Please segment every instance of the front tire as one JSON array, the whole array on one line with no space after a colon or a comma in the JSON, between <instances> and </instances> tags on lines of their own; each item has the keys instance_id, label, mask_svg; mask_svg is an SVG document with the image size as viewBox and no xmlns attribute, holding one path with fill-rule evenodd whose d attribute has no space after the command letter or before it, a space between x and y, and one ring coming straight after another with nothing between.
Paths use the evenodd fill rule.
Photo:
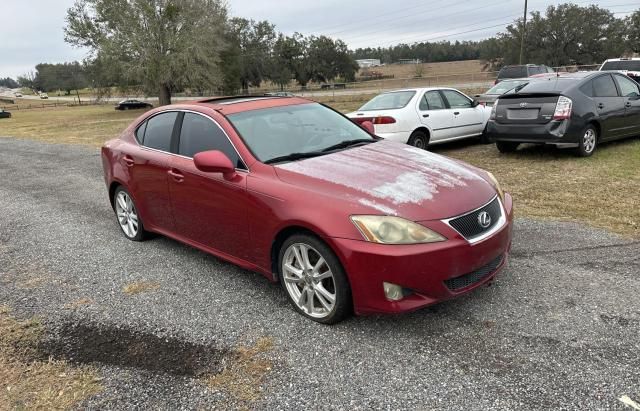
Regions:
<instances>
[{"instance_id":1,"label":"front tire","mask_svg":"<svg viewBox=\"0 0 640 411\"><path fill-rule=\"evenodd\" d=\"M119 186L114 193L113 203L118 223L122 232L126 238L132 241L142 241L147 238L147 233L145 229L136 207L130 194L123 186Z\"/></svg>"},{"instance_id":2,"label":"front tire","mask_svg":"<svg viewBox=\"0 0 640 411\"><path fill-rule=\"evenodd\" d=\"M408 144L417 148L423 149L427 149L429 143L429 139L428 134L421 130L415 130L411 135L408 141Z\"/></svg>"},{"instance_id":3,"label":"front tire","mask_svg":"<svg viewBox=\"0 0 640 411\"><path fill-rule=\"evenodd\" d=\"M289 299L295 310L304 316L314 321L325 324L334 324L341 321L352 313L352 301L350 287L340 261L333 252L325 243L310 235L304 234L297 234L288 238L281 247L278 260L279 277Z\"/></svg>"},{"instance_id":4,"label":"front tire","mask_svg":"<svg viewBox=\"0 0 640 411\"><path fill-rule=\"evenodd\" d=\"M496 144L498 150L502 153L511 153L516 151L520 144L520 143L515 142L503 141L497 141Z\"/></svg>"},{"instance_id":5,"label":"front tire","mask_svg":"<svg viewBox=\"0 0 640 411\"><path fill-rule=\"evenodd\" d=\"M596 128L592 125L588 125L583 131L579 141L579 145L575 150L575 154L580 157L588 157L592 155L596 149L598 141L598 134Z\"/></svg>"}]
</instances>

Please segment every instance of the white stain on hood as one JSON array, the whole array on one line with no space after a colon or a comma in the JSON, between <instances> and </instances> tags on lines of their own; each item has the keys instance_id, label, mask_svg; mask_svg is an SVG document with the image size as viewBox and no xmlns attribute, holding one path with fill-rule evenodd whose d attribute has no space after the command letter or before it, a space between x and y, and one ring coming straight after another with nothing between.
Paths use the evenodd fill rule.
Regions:
<instances>
[{"instance_id":1,"label":"white stain on hood","mask_svg":"<svg viewBox=\"0 0 640 411\"><path fill-rule=\"evenodd\" d=\"M467 186L467 181L483 179L469 169L453 161L417 148L390 142L381 141L376 143L324 156L307 159L276 166L282 169L298 173L352 189L366 194L366 198L359 199L359 203L372 207L387 214L398 214L393 205L411 204L419 204L433 199L442 187Z\"/></svg>"}]
</instances>

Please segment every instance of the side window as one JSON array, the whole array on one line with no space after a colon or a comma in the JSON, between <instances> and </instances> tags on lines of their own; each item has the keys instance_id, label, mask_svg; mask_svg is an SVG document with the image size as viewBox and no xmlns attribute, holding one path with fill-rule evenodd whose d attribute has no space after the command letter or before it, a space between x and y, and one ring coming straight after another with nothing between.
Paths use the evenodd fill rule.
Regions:
<instances>
[{"instance_id":1,"label":"side window","mask_svg":"<svg viewBox=\"0 0 640 411\"><path fill-rule=\"evenodd\" d=\"M429 110L429 105L427 99L427 94L429 93L425 93L421 99L420 98L419 109L421 111L425 111Z\"/></svg>"},{"instance_id":2,"label":"side window","mask_svg":"<svg viewBox=\"0 0 640 411\"><path fill-rule=\"evenodd\" d=\"M443 93L449 104L450 108L472 108L472 102L466 97L460 93L456 91L452 90L442 90Z\"/></svg>"},{"instance_id":3,"label":"side window","mask_svg":"<svg viewBox=\"0 0 640 411\"><path fill-rule=\"evenodd\" d=\"M446 106L439 92L437 91L430 91L425 94L425 99L428 106L430 110L446 109Z\"/></svg>"},{"instance_id":4,"label":"side window","mask_svg":"<svg viewBox=\"0 0 640 411\"><path fill-rule=\"evenodd\" d=\"M217 150L223 152L237 168L244 168L240 159L236 151L223 131L214 121L201 115L190 113L185 113L182 125L178 150L178 154L188 157L192 157L196 154L204 151Z\"/></svg>"},{"instance_id":5,"label":"side window","mask_svg":"<svg viewBox=\"0 0 640 411\"><path fill-rule=\"evenodd\" d=\"M145 121L144 123L139 126L135 132L135 136L138 143L143 144L145 131L147 126L147 122Z\"/></svg>"},{"instance_id":6,"label":"side window","mask_svg":"<svg viewBox=\"0 0 640 411\"><path fill-rule=\"evenodd\" d=\"M630 97L639 96L640 92L639 85L633 81L625 77L618 75L614 75L617 82L623 97Z\"/></svg>"},{"instance_id":7,"label":"side window","mask_svg":"<svg viewBox=\"0 0 640 411\"><path fill-rule=\"evenodd\" d=\"M589 81L580 87L580 91L584 94L589 97L593 97L593 82L591 81Z\"/></svg>"},{"instance_id":8,"label":"side window","mask_svg":"<svg viewBox=\"0 0 640 411\"><path fill-rule=\"evenodd\" d=\"M617 97L618 93L614 82L610 75L604 75L600 76L593 80L594 97Z\"/></svg>"},{"instance_id":9,"label":"side window","mask_svg":"<svg viewBox=\"0 0 640 411\"><path fill-rule=\"evenodd\" d=\"M171 138L175 121L178 114L177 112L169 112L160 114L149 119L147 122L143 143L147 147L169 152L171 144Z\"/></svg>"}]
</instances>

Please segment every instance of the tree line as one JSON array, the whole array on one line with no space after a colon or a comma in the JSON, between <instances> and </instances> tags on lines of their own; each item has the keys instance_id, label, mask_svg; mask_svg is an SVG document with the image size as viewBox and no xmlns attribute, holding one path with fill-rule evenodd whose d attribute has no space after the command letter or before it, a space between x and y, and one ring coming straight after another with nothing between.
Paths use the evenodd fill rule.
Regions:
<instances>
[{"instance_id":1,"label":"tree line","mask_svg":"<svg viewBox=\"0 0 640 411\"><path fill-rule=\"evenodd\" d=\"M568 3L555 6L549 6L545 13L535 11L530 14L526 26L525 45L523 55L524 63L545 64L551 66L598 64L609 58L640 52L640 9L625 18L616 18L614 12L594 5L583 7ZM434 62L476 59L484 60L494 69L503 65L519 63L523 24L523 19L521 18L506 27L505 31L485 40L477 41L451 42L447 41L433 42L420 42L412 44L401 44L384 48L358 48L352 53L356 59L374 58L388 64L403 59L420 59L424 62Z\"/></svg>"},{"instance_id":2,"label":"tree line","mask_svg":"<svg viewBox=\"0 0 640 411\"><path fill-rule=\"evenodd\" d=\"M215 92L230 94L261 86L266 80L283 88L294 82L305 88L309 83L342 82L353 81L358 69L355 59L376 58L385 63L392 63L402 59L420 59L425 62L432 62L481 59L494 69L506 64L518 64L523 21L519 18L494 37L479 41L459 41L421 42L384 48L359 48L351 52L344 41L323 36L286 35L277 31L275 26L269 22L229 16L224 0L140 0L134 1L108 0L77 0L67 12L65 38L71 45L88 48L91 52L86 61L60 64L39 64L34 71L18 78L19 85L45 91L63 90L67 93L85 87L108 90L114 87L125 89L135 88L147 94L159 96L161 104L170 104L172 94L186 90L201 94ZM545 13L532 12L526 26L524 62L554 66L600 63L607 58L640 52L640 9L627 18L616 18L613 12L597 6L580 7L573 3L549 7ZM0 80L0 84L13 84L6 79Z\"/></svg>"}]
</instances>

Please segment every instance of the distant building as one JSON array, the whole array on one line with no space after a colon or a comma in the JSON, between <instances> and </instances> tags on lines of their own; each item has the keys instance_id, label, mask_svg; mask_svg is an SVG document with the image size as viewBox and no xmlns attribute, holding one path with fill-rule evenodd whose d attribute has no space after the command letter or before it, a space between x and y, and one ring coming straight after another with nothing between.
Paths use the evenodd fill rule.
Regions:
<instances>
[{"instance_id":1,"label":"distant building","mask_svg":"<svg viewBox=\"0 0 640 411\"><path fill-rule=\"evenodd\" d=\"M381 60L379 59L357 59L356 62L360 68L376 67L381 66Z\"/></svg>"},{"instance_id":2,"label":"distant building","mask_svg":"<svg viewBox=\"0 0 640 411\"><path fill-rule=\"evenodd\" d=\"M423 60L419 59L400 59L398 62L398 64L421 64Z\"/></svg>"}]
</instances>

